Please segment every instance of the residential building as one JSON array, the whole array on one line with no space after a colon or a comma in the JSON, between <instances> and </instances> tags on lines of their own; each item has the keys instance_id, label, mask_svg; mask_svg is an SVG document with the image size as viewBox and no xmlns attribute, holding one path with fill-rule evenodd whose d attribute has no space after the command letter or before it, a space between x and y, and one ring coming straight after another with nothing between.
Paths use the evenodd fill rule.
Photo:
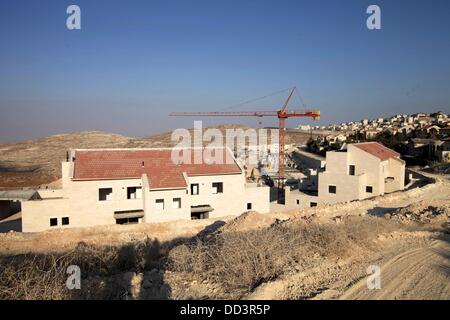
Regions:
<instances>
[{"instance_id":1,"label":"residential building","mask_svg":"<svg viewBox=\"0 0 450 320\"><path fill-rule=\"evenodd\" d=\"M21 202L26 200L39 199L40 197L36 191L32 190L7 190L1 191L0 189L0 219L3 219L12 215L20 211L21 211Z\"/></svg>"},{"instance_id":2,"label":"residential building","mask_svg":"<svg viewBox=\"0 0 450 320\"><path fill-rule=\"evenodd\" d=\"M318 186L317 195L310 192L305 193L300 190L287 190L286 195L286 203L290 205L296 205L300 207L306 207L324 204L331 204L364 199L404 189L405 181L405 164L398 153L376 142L349 144L346 151L330 151L326 153L326 160L325 171L318 173Z\"/></svg>"},{"instance_id":3,"label":"residential building","mask_svg":"<svg viewBox=\"0 0 450 320\"><path fill-rule=\"evenodd\" d=\"M428 124L417 131L417 137L420 138L437 137L438 133L439 135L440 128L439 126L431 124Z\"/></svg>"},{"instance_id":4,"label":"residential building","mask_svg":"<svg viewBox=\"0 0 450 320\"><path fill-rule=\"evenodd\" d=\"M362 132L365 137L365 139L372 139L376 137L381 131L381 129L367 129L369 130L365 130Z\"/></svg>"},{"instance_id":5,"label":"residential building","mask_svg":"<svg viewBox=\"0 0 450 320\"><path fill-rule=\"evenodd\" d=\"M394 151L383 146L382 144L374 142L347 145L347 152L327 152L326 159L326 171L319 173L319 187L318 194L320 199L320 203L334 203L355 200L359 200L403 189L405 177L405 165L404 161L400 159L400 155Z\"/></svg>"},{"instance_id":6,"label":"residential building","mask_svg":"<svg viewBox=\"0 0 450 320\"><path fill-rule=\"evenodd\" d=\"M312 129L310 125L299 125L298 128L299 130L306 131L310 131Z\"/></svg>"},{"instance_id":7,"label":"residential building","mask_svg":"<svg viewBox=\"0 0 450 320\"><path fill-rule=\"evenodd\" d=\"M433 141L433 139L419 138L411 138L413 139L409 139L405 147L405 149L403 153L408 157L425 159L429 159L431 155L429 146Z\"/></svg>"},{"instance_id":8,"label":"residential building","mask_svg":"<svg viewBox=\"0 0 450 320\"><path fill-rule=\"evenodd\" d=\"M450 135L450 123L445 124L442 128L441 128L439 132L442 138L443 137L449 137Z\"/></svg>"},{"instance_id":9,"label":"residential building","mask_svg":"<svg viewBox=\"0 0 450 320\"><path fill-rule=\"evenodd\" d=\"M405 147L404 154L405 152L405 159L410 160L410 159L423 161L421 162L425 163L427 159L427 161L435 161L443 163L448 163L450 155L450 138L438 139L429 139L415 138L409 140Z\"/></svg>"},{"instance_id":10,"label":"residential building","mask_svg":"<svg viewBox=\"0 0 450 320\"><path fill-rule=\"evenodd\" d=\"M39 191L39 200L23 201L22 206L22 232L35 232L58 227L85 227L101 225L160 222L178 220L186 220L209 217L214 218L231 215L237 215L249 210L255 210L261 213L269 212L270 191L268 187L254 183L246 183L244 168L239 164L228 149L220 149L223 154L223 159L228 156L232 159L231 163L217 164L209 158L203 158L203 164L173 163L172 158L172 149L79 149L71 151L67 161L62 163L62 188L52 195ZM191 161L196 150L189 150Z\"/></svg>"},{"instance_id":11,"label":"residential building","mask_svg":"<svg viewBox=\"0 0 450 320\"><path fill-rule=\"evenodd\" d=\"M450 138L446 138L442 140L432 140L429 144L431 160L437 161L443 163L449 163L450 161Z\"/></svg>"},{"instance_id":12,"label":"residential building","mask_svg":"<svg viewBox=\"0 0 450 320\"><path fill-rule=\"evenodd\" d=\"M407 139L405 138L411 137L414 130L414 126L410 125L411 124L407 124L402 126L398 129L398 134L400 138Z\"/></svg>"},{"instance_id":13,"label":"residential building","mask_svg":"<svg viewBox=\"0 0 450 320\"><path fill-rule=\"evenodd\" d=\"M320 169L325 167L326 159L322 156L316 153L311 152L305 147L299 147L294 150L291 154L292 159L296 162L298 168L307 170L309 168L315 170Z\"/></svg>"}]
</instances>

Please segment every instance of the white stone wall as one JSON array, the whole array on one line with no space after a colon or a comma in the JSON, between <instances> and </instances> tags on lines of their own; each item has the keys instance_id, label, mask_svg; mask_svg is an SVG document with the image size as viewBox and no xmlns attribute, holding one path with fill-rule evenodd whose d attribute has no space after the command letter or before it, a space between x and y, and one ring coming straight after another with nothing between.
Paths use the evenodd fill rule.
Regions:
<instances>
[{"instance_id":1,"label":"white stone wall","mask_svg":"<svg viewBox=\"0 0 450 320\"><path fill-rule=\"evenodd\" d=\"M290 190L290 188L286 187L285 190L285 205L287 209L299 209L311 207L311 202L315 202L318 206L320 204L318 196L310 195L311 194L306 194L298 190L299 189Z\"/></svg>"},{"instance_id":2,"label":"white stone wall","mask_svg":"<svg viewBox=\"0 0 450 320\"><path fill-rule=\"evenodd\" d=\"M348 173L323 172L319 174L319 186L318 199L320 204L331 204L355 200L359 200L363 198L363 189L366 179L366 175L362 174L353 176L348 175ZM329 186L336 186L336 193L329 193Z\"/></svg>"},{"instance_id":3,"label":"white stone wall","mask_svg":"<svg viewBox=\"0 0 450 320\"><path fill-rule=\"evenodd\" d=\"M387 168L385 178L390 177L394 178L393 182L389 179L385 184L385 192L388 193L393 192L399 190L403 190L405 186L405 164L401 162L394 159L389 159Z\"/></svg>"},{"instance_id":4,"label":"white stone wall","mask_svg":"<svg viewBox=\"0 0 450 320\"><path fill-rule=\"evenodd\" d=\"M157 222L162 222L178 220L190 220L191 218L189 196L186 189L162 190L153 191L147 188L145 191L145 211L144 222L148 223ZM181 208L172 208L173 200L175 198L181 198ZM157 209L156 200L164 199L164 210Z\"/></svg>"},{"instance_id":5,"label":"white stone wall","mask_svg":"<svg viewBox=\"0 0 450 320\"><path fill-rule=\"evenodd\" d=\"M252 209L265 214L270 211L269 188L252 186L246 187L244 173L238 174L186 177L188 184L187 189L149 190L148 185L148 178L144 175L141 179L71 181L74 166L70 163L63 163L62 169L63 173L63 189L56 191L43 191L44 200L30 201L23 201L22 220L23 232L37 232L49 229L62 227L61 222L62 217L69 217L70 224L64 227L87 227L91 226L115 224L114 211L143 210L145 213L143 221L148 223L178 220L191 220L191 206L204 205L209 205L215 210L210 213L210 218L216 218L231 215L238 215L247 210L247 203L252 203ZM142 187L142 199L127 199L127 187ZM99 201L99 188L113 188L111 200ZM213 194L212 182L223 182L223 193ZM190 195L190 183L198 183L200 187L200 195ZM156 199L164 199L164 210L156 210ZM173 198L181 198L181 208L172 208ZM50 228L50 218L58 218L58 226Z\"/></svg>"},{"instance_id":6,"label":"white stone wall","mask_svg":"<svg viewBox=\"0 0 450 320\"><path fill-rule=\"evenodd\" d=\"M362 185L362 199L378 195L384 194L384 186L383 167L387 165L385 163L384 165L380 159L352 145L349 144L347 154L348 152L348 165L355 165L355 175L364 174L366 175L366 180L364 181L365 185ZM368 194L365 192L366 186L372 186L373 190L372 194ZM348 173L348 167L347 169L347 175Z\"/></svg>"},{"instance_id":7,"label":"white stone wall","mask_svg":"<svg viewBox=\"0 0 450 320\"><path fill-rule=\"evenodd\" d=\"M358 148L353 145L349 145L347 152L327 152L326 159L326 171L319 173L318 192L318 197L310 196L296 190L286 192L286 205L303 208L309 206L311 201L321 204L331 204L356 200L360 200L384 194L385 193L404 189L405 169L404 163L396 159L390 159L383 161L376 157ZM349 171L349 165L355 165L355 174L350 176ZM329 186L336 186L336 193L329 193ZM372 193L367 192L366 187L372 187ZM395 180L385 179L389 177Z\"/></svg>"},{"instance_id":8,"label":"white stone wall","mask_svg":"<svg viewBox=\"0 0 450 320\"><path fill-rule=\"evenodd\" d=\"M64 181L64 189L59 193L61 197L57 198L50 197L43 200L23 201L22 215L23 231L28 232L40 231L51 228L49 222L49 217L69 217L70 224L64 227L86 227L96 225L102 225L115 224L114 212L128 210L143 210L143 199L127 199L127 187L137 187L142 186L142 179L125 179L123 180L68 181ZM111 200L99 201L99 188L112 188L112 195ZM42 193L49 195L46 191Z\"/></svg>"},{"instance_id":9,"label":"white stone wall","mask_svg":"<svg viewBox=\"0 0 450 320\"><path fill-rule=\"evenodd\" d=\"M252 206L251 210L256 211L260 213L266 213L270 212L270 188L267 186L259 187L253 186L249 186L245 188L244 198L243 200L245 206L251 202ZM245 212L248 209L245 207Z\"/></svg>"},{"instance_id":10,"label":"white stone wall","mask_svg":"<svg viewBox=\"0 0 450 320\"><path fill-rule=\"evenodd\" d=\"M190 196L191 206L210 205L215 209L208 215L213 218L231 215L238 215L247 210L247 203L252 203L252 209L264 213L269 211L269 187L245 187L245 178L243 174L232 174L230 175L202 176L196 176L188 178L190 184L199 184L199 194ZM223 193L213 194L212 182L223 182ZM188 189L190 194L190 185Z\"/></svg>"},{"instance_id":11,"label":"white stone wall","mask_svg":"<svg viewBox=\"0 0 450 320\"><path fill-rule=\"evenodd\" d=\"M58 226L53 228L62 227L61 223L62 217L70 217L73 215L67 198L60 198L58 199L23 201L22 204L22 232L38 232L50 229L50 218L58 218ZM66 227L72 226L70 225Z\"/></svg>"}]
</instances>

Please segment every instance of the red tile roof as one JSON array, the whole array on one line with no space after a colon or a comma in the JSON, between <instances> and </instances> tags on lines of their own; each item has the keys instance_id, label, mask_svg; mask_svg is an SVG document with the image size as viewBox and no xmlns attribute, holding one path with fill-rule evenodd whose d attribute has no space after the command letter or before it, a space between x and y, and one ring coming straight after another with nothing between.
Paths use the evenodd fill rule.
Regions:
<instances>
[{"instance_id":1,"label":"red tile roof","mask_svg":"<svg viewBox=\"0 0 450 320\"><path fill-rule=\"evenodd\" d=\"M147 174L151 189L186 187L186 182L183 176L185 172L188 176L205 175L236 174L242 171L235 161L231 164L176 164L171 160L171 149L106 149L104 150L76 150L73 180L97 180L132 179L141 178L142 174ZM226 153L225 149L221 149L225 158ZM193 159L194 153L193 149L191 153Z\"/></svg>"},{"instance_id":2,"label":"red tile roof","mask_svg":"<svg viewBox=\"0 0 450 320\"><path fill-rule=\"evenodd\" d=\"M400 154L386 147L379 143L375 142L370 142L368 143L362 143L352 144L356 147L378 158L382 161L387 160L390 158L397 160L404 161L400 159Z\"/></svg>"}]
</instances>

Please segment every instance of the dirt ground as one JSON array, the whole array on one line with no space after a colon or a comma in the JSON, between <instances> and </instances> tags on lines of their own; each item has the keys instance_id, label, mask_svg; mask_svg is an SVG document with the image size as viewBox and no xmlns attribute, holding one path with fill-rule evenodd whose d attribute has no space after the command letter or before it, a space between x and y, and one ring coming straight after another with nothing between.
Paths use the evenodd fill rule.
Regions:
<instances>
[{"instance_id":1,"label":"dirt ground","mask_svg":"<svg viewBox=\"0 0 450 320\"><path fill-rule=\"evenodd\" d=\"M338 259L325 262L316 268L312 268L302 272L295 272L288 274L277 280L265 283L246 296L245 299L256 300L287 299L312 299L316 300L329 299L336 299L351 300L358 299L369 300L386 299L390 300L407 299L427 300L450 299L450 236L438 232L428 231L396 231L379 236L372 250L361 250L356 247L351 256L344 259ZM380 268L381 289L369 289L367 285L368 275L367 270L368 266L376 266Z\"/></svg>"},{"instance_id":2,"label":"dirt ground","mask_svg":"<svg viewBox=\"0 0 450 320\"><path fill-rule=\"evenodd\" d=\"M450 252L450 246L448 241L438 240L431 241L423 247L406 250L396 255L384 262L381 266L381 290L368 290L366 278L359 281L345 290L339 299L444 299L450 299L450 266L449 262Z\"/></svg>"}]
</instances>

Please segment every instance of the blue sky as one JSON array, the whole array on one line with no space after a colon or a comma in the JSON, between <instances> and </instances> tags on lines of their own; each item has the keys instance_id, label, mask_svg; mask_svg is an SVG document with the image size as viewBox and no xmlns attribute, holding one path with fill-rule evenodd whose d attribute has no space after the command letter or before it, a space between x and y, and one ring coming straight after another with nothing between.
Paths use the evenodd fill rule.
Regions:
<instances>
[{"instance_id":1,"label":"blue sky","mask_svg":"<svg viewBox=\"0 0 450 320\"><path fill-rule=\"evenodd\" d=\"M450 111L450 2L446 0L418 1L397 0L261 1L201 1L73 0L8 1L0 0L0 141L12 141L39 137L57 133L87 130L101 130L136 136L144 136L183 127L192 127L194 118L168 118L169 111L214 111L282 89L297 85L305 107L321 109L323 117L320 123L331 123L422 111ZM381 6L382 30L371 31L366 28L366 9L371 3ZM72 3L81 7L82 30L70 31L66 28L66 9ZM285 96L278 95L234 110L248 110L281 106ZM218 118L205 120L205 125L230 122L257 125L260 119ZM288 125L313 122L302 118L288 121ZM262 125L275 125L276 119L264 118ZM292 106L300 106L300 100L296 96Z\"/></svg>"}]
</instances>

